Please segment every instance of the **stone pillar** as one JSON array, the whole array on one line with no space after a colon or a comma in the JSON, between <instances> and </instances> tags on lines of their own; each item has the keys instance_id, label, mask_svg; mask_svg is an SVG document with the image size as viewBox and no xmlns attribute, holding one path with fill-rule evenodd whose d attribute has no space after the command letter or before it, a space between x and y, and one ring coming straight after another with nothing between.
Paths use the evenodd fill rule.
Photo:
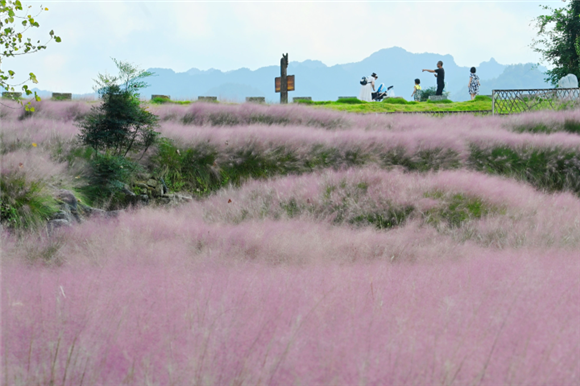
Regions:
<instances>
[{"instance_id":1,"label":"stone pillar","mask_svg":"<svg viewBox=\"0 0 580 386\"><path fill-rule=\"evenodd\" d=\"M247 97L245 98L247 103L265 103L265 97Z\"/></svg>"},{"instance_id":2,"label":"stone pillar","mask_svg":"<svg viewBox=\"0 0 580 386\"><path fill-rule=\"evenodd\" d=\"M170 96L168 95L162 95L155 94L151 95L151 100L160 99L165 99L169 101L170 100Z\"/></svg>"},{"instance_id":3,"label":"stone pillar","mask_svg":"<svg viewBox=\"0 0 580 386\"><path fill-rule=\"evenodd\" d=\"M2 92L2 98L13 99L19 99L22 97L22 93L20 92Z\"/></svg>"},{"instance_id":4,"label":"stone pillar","mask_svg":"<svg viewBox=\"0 0 580 386\"><path fill-rule=\"evenodd\" d=\"M57 93L53 92L52 95L52 99L55 100L72 100L72 93Z\"/></svg>"},{"instance_id":5,"label":"stone pillar","mask_svg":"<svg viewBox=\"0 0 580 386\"><path fill-rule=\"evenodd\" d=\"M198 102L217 102L217 97L213 96L198 96Z\"/></svg>"}]
</instances>

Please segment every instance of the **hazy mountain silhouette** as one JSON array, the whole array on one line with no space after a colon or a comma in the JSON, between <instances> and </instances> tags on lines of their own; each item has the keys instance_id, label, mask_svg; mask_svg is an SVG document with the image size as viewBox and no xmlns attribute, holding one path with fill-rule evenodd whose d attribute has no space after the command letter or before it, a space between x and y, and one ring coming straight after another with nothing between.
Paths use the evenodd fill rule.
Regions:
<instances>
[{"instance_id":1,"label":"hazy mountain silhouette","mask_svg":"<svg viewBox=\"0 0 580 386\"><path fill-rule=\"evenodd\" d=\"M327 66L318 60L310 60L289 63L288 73L296 76L296 90L289 93L290 102L292 97L309 96L316 100L336 100L338 96L358 96L361 77L376 72L379 76L378 83L384 83L387 87L393 85L396 95L409 99L413 89L415 78L420 78L423 89L436 86L436 78L430 73L420 71L425 68L435 70L437 61L443 60L446 73L446 91L450 92L450 98L457 101L468 100L467 85L470 67L458 66L451 55L442 55L430 53L415 54L398 47L380 50L359 62ZM220 99L231 101L244 101L247 96L264 96L267 102L279 102L279 95L274 90L274 78L280 74L278 59L273 59L273 65L253 70L245 68L224 72L216 69L202 70L192 68L185 72L177 73L171 69L149 68L156 76L147 79L150 86L141 92L141 96L148 99L153 94L169 95L174 100L195 100L199 96L216 96ZM543 79L545 68L533 69L532 64L504 66L492 58L480 64L473 63L482 82L481 94L491 94L491 88L551 88ZM95 95L91 92L74 97L85 97Z\"/></svg>"},{"instance_id":2,"label":"hazy mountain silhouette","mask_svg":"<svg viewBox=\"0 0 580 386\"><path fill-rule=\"evenodd\" d=\"M361 77L375 72L379 75L378 82L389 86L393 85L396 94L409 98L413 88L415 78L419 78L424 89L436 85L434 74L420 71L425 68L435 69L437 61L442 60L446 71L446 91L450 91L452 100L468 100L469 96L466 91L470 67L458 66L451 55L442 55L429 53L415 54L398 47L378 51L359 62L327 66L320 61L308 60L301 62L289 62L288 73L296 76L296 91L290 92L288 97L310 96L315 100L336 100L338 96L357 96L360 88L359 81ZM147 98L152 94L168 94L174 99L195 99L199 96L222 96L226 99L242 101L248 96L265 96L267 101L274 102L279 100L279 94L274 93L274 78L279 75L279 65L272 65L252 71L246 68L225 72L213 69L204 71L193 68L183 73L176 73L169 69L149 68L158 75L148 81L152 85L143 91L142 95ZM544 76L540 70L530 70L531 64L524 66L509 66L497 63L492 57L489 61L478 64L474 63L483 85L481 94L491 93L487 86L493 84L493 88L510 88L516 83L522 88L551 87L543 81Z\"/></svg>"}]
</instances>

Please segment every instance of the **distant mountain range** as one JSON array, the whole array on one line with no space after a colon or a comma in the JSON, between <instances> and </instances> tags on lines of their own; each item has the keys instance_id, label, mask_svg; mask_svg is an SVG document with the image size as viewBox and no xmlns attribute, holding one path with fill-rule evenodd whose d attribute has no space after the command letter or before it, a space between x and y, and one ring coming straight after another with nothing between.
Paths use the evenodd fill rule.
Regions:
<instances>
[{"instance_id":1,"label":"distant mountain range","mask_svg":"<svg viewBox=\"0 0 580 386\"><path fill-rule=\"evenodd\" d=\"M327 66L320 61L310 60L289 63L288 74L295 75L296 90L288 93L290 101L294 97L310 96L315 100L335 100L340 96L357 96L360 88L359 82L362 76L367 76L374 72L378 74L378 84L383 83L387 86L393 85L396 94L409 99L413 89L415 78L419 78L424 89L435 85L436 81L433 74L420 71L425 68L435 69L437 61L442 60L446 74L446 91L450 91L450 99L457 101L468 100L467 86L470 67L458 66L451 55L442 55L429 53L415 54L398 47L394 47L378 51L359 62ZM279 102L279 94L274 92L274 78L280 75L279 64L252 70L245 68L224 72L214 69L204 71L194 68L182 73L177 73L170 69L148 68L157 75L148 79L150 86L142 91L141 96L148 99L153 94L169 95L173 100L188 99L195 99L199 96L217 96L219 100L243 102L245 97L264 96L267 102ZM491 89L514 88L548 88L552 86L544 81L546 67L537 67L532 64L503 65L492 59L476 66L482 85L479 94L491 94Z\"/></svg>"}]
</instances>

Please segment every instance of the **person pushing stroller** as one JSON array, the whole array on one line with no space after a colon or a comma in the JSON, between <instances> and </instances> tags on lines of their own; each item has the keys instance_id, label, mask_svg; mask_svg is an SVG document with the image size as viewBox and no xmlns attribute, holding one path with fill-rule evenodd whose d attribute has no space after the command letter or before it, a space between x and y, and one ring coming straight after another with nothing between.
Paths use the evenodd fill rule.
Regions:
<instances>
[{"instance_id":1,"label":"person pushing stroller","mask_svg":"<svg viewBox=\"0 0 580 386\"><path fill-rule=\"evenodd\" d=\"M376 73L373 72L370 77L363 77L360 82L361 88L358 100L370 102L372 101L372 94L375 90L375 80L379 78Z\"/></svg>"}]
</instances>

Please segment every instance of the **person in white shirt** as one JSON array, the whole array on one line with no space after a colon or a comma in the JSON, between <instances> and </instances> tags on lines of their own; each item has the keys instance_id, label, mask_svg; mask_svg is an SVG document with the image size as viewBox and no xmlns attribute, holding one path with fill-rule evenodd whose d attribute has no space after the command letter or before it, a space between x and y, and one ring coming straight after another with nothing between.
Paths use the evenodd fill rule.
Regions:
<instances>
[{"instance_id":1,"label":"person in white shirt","mask_svg":"<svg viewBox=\"0 0 580 386\"><path fill-rule=\"evenodd\" d=\"M376 73L372 73L370 77L366 77L367 81L366 85L361 85L361 89L359 95L359 100L364 101L370 102L372 101L372 97L371 95L374 90L375 92L375 80L379 78L378 77Z\"/></svg>"}]
</instances>

